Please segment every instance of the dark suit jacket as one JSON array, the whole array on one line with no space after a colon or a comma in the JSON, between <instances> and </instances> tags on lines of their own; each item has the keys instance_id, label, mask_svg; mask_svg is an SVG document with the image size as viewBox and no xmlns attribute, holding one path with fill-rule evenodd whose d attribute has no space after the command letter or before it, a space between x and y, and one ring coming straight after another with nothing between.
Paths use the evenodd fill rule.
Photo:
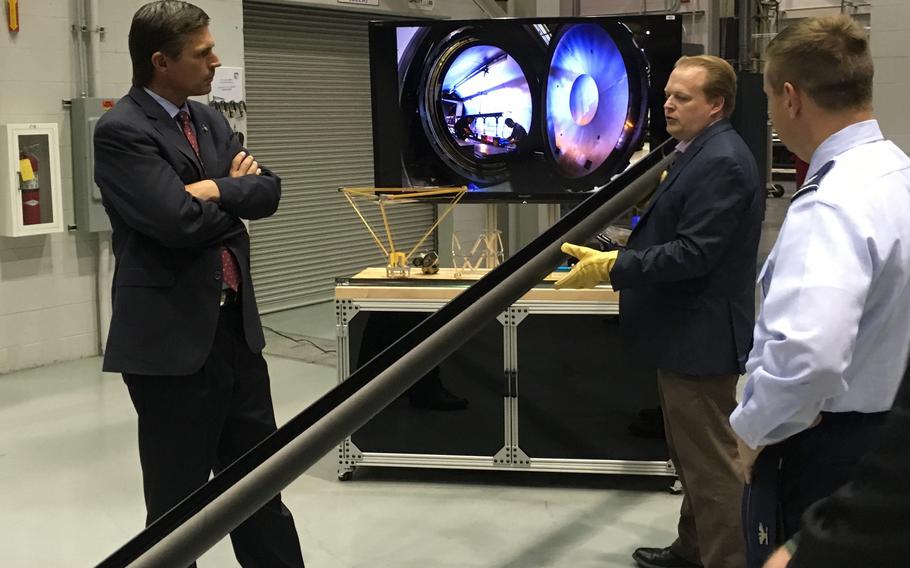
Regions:
<instances>
[{"instance_id":1,"label":"dark suit jacket","mask_svg":"<svg viewBox=\"0 0 910 568\"><path fill-rule=\"evenodd\" d=\"M197 134L201 164L175 120L141 88L135 87L98 121L94 137L96 178L113 231L113 249L116 260L112 297L113 310L103 369L109 371L147 375L186 375L200 370L211 348L219 316L219 301L222 285L220 247L224 243L237 259L241 275L241 301L246 343L254 352L263 349L264 341L249 269L250 239L240 218L255 219L274 214L280 198L280 180L265 169L260 176L229 177L230 160L243 149L224 117L203 104L188 101ZM222 194L218 203L198 201L185 191L184 185L213 178Z\"/></svg>"},{"instance_id":2,"label":"dark suit jacket","mask_svg":"<svg viewBox=\"0 0 910 568\"><path fill-rule=\"evenodd\" d=\"M660 368L691 375L707 375L741 373L751 345L754 322L754 289L757 252L766 196L755 162L748 148L727 120L721 120L703 131L677 160L654 194L650 205L629 237L626 250L620 253L611 273L611 283L620 293L620 317L625 335L632 343L639 355Z\"/></svg>"}]
</instances>

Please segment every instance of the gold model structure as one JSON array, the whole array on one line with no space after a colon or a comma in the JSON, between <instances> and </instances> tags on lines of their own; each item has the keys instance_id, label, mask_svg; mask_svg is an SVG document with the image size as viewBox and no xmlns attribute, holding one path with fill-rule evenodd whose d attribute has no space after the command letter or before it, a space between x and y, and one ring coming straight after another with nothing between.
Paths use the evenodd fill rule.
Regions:
<instances>
[{"instance_id":1,"label":"gold model structure","mask_svg":"<svg viewBox=\"0 0 910 568\"><path fill-rule=\"evenodd\" d=\"M387 260L386 272L388 278L409 276L410 270L409 261L442 220L448 216L467 191L467 187L402 188L340 187L339 191L344 195L364 225ZM452 196L450 200L435 222L406 254L396 249L385 206L395 203L412 203L427 198L436 198L442 196ZM377 203L385 231L388 247L382 241L363 214L355 201L355 197Z\"/></svg>"}]
</instances>

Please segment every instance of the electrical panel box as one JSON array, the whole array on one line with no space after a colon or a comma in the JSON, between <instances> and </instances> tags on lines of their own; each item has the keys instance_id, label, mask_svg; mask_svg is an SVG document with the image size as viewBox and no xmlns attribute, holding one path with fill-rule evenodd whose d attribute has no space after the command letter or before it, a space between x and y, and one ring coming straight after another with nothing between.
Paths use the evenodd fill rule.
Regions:
<instances>
[{"instance_id":1,"label":"electrical panel box","mask_svg":"<svg viewBox=\"0 0 910 568\"><path fill-rule=\"evenodd\" d=\"M71 126L73 167L74 209L77 230L89 232L111 231L109 219L104 209L100 191L94 180L94 150L93 139L95 128L100 117L116 103L116 99L104 98L76 98L71 101Z\"/></svg>"},{"instance_id":2,"label":"electrical panel box","mask_svg":"<svg viewBox=\"0 0 910 568\"><path fill-rule=\"evenodd\" d=\"M28 124L6 124L0 134L0 174L4 181L0 183L0 192L4 193L0 199L0 235L14 237L62 232L64 228L62 205L62 189L60 163L60 147L57 123L32 123Z\"/></svg>"}]
</instances>

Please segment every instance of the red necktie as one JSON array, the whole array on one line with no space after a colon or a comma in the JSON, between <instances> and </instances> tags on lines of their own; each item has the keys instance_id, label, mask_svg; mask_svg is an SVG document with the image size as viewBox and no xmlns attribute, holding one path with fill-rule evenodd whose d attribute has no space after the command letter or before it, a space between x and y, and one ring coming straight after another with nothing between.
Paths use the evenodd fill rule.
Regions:
<instances>
[{"instance_id":1,"label":"red necktie","mask_svg":"<svg viewBox=\"0 0 910 568\"><path fill-rule=\"evenodd\" d=\"M237 262L230 251L226 247L222 245L220 253L223 277L225 282L229 288L236 292L239 288L240 280ZM189 113L185 111L181 111L176 115L183 132L198 159L199 157L199 150L198 141L191 125Z\"/></svg>"}]
</instances>

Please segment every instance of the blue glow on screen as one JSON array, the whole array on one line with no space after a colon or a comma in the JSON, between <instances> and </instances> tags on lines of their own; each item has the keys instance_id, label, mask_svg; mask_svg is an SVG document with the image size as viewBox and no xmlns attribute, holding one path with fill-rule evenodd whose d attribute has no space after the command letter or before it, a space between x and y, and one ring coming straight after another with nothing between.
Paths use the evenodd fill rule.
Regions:
<instances>
[{"instance_id":1,"label":"blue glow on screen","mask_svg":"<svg viewBox=\"0 0 910 568\"><path fill-rule=\"evenodd\" d=\"M513 58L500 48L489 45L476 45L466 49L456 57L443 78L440 97L446 103L444 107L447 121L452 123L459 118L468 115L500 115L477 118L472 124L472 129L478 137L483 136L507 138L513 130L504 124L505 118L511 118L527 130L531 131L532 102L528 84L521 68Z\"/></svg>"},{"instance_id":2,"label":"blue glow on screen","mask_svg":"<svg viewBox=\"0 0 910 568\"><path fill-rule=\"evenodd\" d=\"M555 49L547 84L546 116L550 149L563 173L570 177L581 177L592 172L602 165L620 141L627 117L629 100L629 82L623 57L607 31L595 24L572 24L562 35Z\"/></svg>"}]
</instances>

